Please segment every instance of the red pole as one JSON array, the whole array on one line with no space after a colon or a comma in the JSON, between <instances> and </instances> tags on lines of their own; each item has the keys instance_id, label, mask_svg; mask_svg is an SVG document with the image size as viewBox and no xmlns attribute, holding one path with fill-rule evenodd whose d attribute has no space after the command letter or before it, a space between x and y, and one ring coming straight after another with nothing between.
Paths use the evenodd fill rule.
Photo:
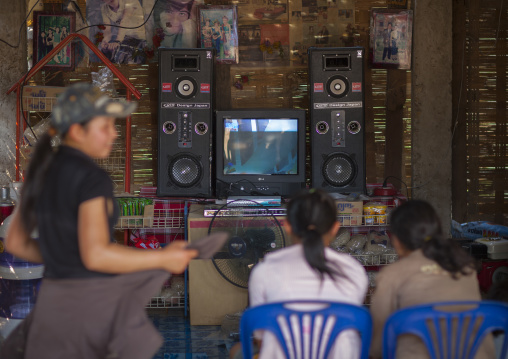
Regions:
<instances>
[{"instance_id":1,"label":"red pole","mask_svg":"<svg viewBox=\"0 0 508 359\"><path fill-rule=\"evenodd\" d=\"M21 142L20 135L20 117L21 101L20 99L22 95L22 93L20 97L19 91L20 93L20 88L19 86L16 90L17 105L16 106L16 158L15 160L16 178L17 183L20 179L20 167L19 163L20 153L20 147L19 147Z\"/></svg>"},{"instance_id":2,"label":"red pole","mask_svg":"<svg viewBox=\"0 0 508 359\"><path fill-rule=\"evenodd\" d=\"M131 175L131 116L126 117L126 132L125 145L126 155L125 174L125 178L124 182L125 186L125 192L130 193ZM131 101L131 92L127 91L126 97L127 101Z\"/></svg>"}]
</instances>

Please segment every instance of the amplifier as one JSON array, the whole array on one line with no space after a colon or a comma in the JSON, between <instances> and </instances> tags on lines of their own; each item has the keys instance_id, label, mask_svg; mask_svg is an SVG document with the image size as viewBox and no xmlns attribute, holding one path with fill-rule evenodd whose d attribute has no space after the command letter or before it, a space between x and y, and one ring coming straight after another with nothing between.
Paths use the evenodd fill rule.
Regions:
<instances>
[{"instance_id":1,"label":"amplifier","mask_svg":"<svg viewBox=\"0 0 508 359\"><path fill-rule=\"evenodd\" d=\"M280 207L282 202L281 197L279 196L231 196L227 198L227 203L228 207L235 206L273 206Z\"/></svg>"},{"instance_id":2,"label":"amplifier","mask_svg":"<svg viewBox=\"0 0 508 359\"><path fill-rule=\"evenodd\" d=\"M221 208L204 208L204 217L239 217L262 216L286 216L286 208L280 207L257 207L250 206L246 207L230 207L219 209Z\"/></svg>"}]
</instances>

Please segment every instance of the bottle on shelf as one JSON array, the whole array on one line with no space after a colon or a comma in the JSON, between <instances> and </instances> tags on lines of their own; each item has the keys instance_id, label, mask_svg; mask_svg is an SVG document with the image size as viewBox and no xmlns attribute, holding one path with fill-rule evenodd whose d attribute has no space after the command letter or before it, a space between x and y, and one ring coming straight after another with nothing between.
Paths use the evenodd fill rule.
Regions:
<instances>
[{"instance_id":1,"label":"bottle on shelf","mask_svg":"<svg viewBox=\"0 0 508 359\"><path fill-rule=\"evenodd\" d=\"M10 196L10 188L7 186L3 186L1 187L0 208L0 225L13 211L16 203L15 202Z\"/></svg>"}]
</instances>

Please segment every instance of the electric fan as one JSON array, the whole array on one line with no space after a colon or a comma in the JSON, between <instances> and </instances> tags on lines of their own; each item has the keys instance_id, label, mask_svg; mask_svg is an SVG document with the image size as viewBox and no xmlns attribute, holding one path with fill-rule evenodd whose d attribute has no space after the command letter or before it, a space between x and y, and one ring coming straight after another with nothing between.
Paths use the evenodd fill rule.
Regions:
<instances>
[{"instance_id":1,"label":"electric fan","mask_svg":"<svg viewBox=\"0 0 508 359\"><path fill-rule=\"evenodd\" d=\"M230 283L241 288L247 288L249 276L252 269L267 253L285 247L284 233L278 220L265 206L237 206L234 201L222 207L215 213L210 222L208 234L216 232L227 232L230 236L226 243L212 258L212 262L220 275Z\"/></svg>"}]
</instances>

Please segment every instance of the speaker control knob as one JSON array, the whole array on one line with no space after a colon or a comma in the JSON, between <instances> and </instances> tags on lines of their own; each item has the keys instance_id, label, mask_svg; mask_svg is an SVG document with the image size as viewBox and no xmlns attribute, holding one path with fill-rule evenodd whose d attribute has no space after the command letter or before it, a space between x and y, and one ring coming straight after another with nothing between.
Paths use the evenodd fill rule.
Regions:
<instances>
[{"instance_id":1,"label":"speaker control knob","mask_svg":"<svg viewBox=\"0 0 508 359\"><path fill-rule=\"evenodd\" d=\"M361 128L361 126L359 122L357 121L353 121L349 123L348 123L347 127L349 132L352 134L356 134L360 132Z\"/></svg>"},{"instance_id":2,"label":"speaker control knob","mask_svg":"<svg viewBox=\"0 0 508 359\"><path fill-rule=\"evenodd\" d=\"M175 123L171 121L166 121L163 125L163 132L167 134L172 134L175 132L176 128Z\"/></svg>"},{"instance_id":3,"label":"speaker control knob","mask_svg":"<svg viewBox=\"0 0 508 359\"><path fill-rule=\"evenodd\" d=\"M328 132L329 128L329 127L328 123L324 121L321 121L316 124L316 132L319 134L325 134Z\"/></svg>"},{"instance_id":4,"label":"speaker control knob","mask_svg":"<svg viewBox=\"0 0 508 359\"><path fill-rule=\"evenodd\" d=\"M198 135L202 135L206 134L208 129L208 125L206 123L202 122L198 122L195 126L195 131Z\"/></svg>"}]
</instances>

